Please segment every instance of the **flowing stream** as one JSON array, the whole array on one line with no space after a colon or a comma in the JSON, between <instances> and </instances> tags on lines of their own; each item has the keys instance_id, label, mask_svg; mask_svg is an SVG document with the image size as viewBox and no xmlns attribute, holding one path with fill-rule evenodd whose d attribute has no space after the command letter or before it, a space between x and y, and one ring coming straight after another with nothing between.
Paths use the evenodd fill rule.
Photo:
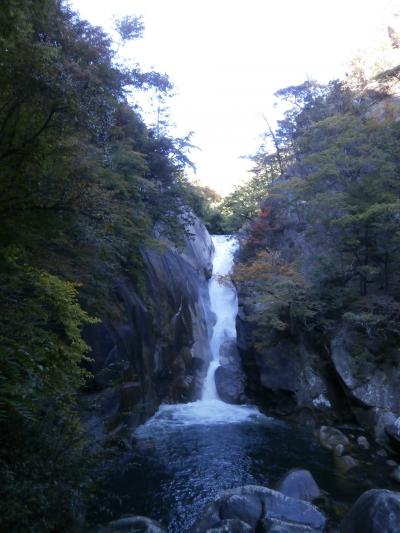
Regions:
<instances>
[{"instance_id":1,"label":"flowing stream","mask_svg":"<svg viewBox=\"0 0 400 533\"><path fill-rule=\"evenodd\" d=\"M211 340L211 359L201 400L187 404L163 405L153 417L135 431L137 445L131 456L114 472L109 484L112 490L118 497L112 510L115 518L123 514L136 514L148 516L163 523L171 533L183 533L188 531L207 503L211 501L223 490L247 484L257 484L271 487L289 468L300 467L309 469L323 489L334 494L344 494L346 487L340 486L333 474L333 455L319 446L309 433L261 414L255 406L239 406L226 404L219 399L215 386L214 373L219 364L219 349L223 341L236 338L235 321L237 310L237 293L225 278L221 284L220 276L227 276L231 270L236 242L225 236L214 236L213 240L215 245L214 270L209 287L211 305L217 319Z\"/></svg>"}]
</instances>

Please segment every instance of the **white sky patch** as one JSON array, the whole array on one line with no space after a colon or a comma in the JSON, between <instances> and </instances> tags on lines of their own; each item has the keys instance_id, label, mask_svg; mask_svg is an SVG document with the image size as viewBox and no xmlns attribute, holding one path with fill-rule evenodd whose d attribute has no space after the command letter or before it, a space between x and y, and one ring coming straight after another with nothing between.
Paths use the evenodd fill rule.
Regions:
<instances>
[{"instance_id":1,"label":"white sky patch","mask_svg":"<svg viewBox=\"0 0 400 533\"><path fill-rule=\"evenodd\" d=\"M181 135L194 130L193 143L201 148L192 152L191 157L197 166L197 179L222 193L228 193L234 185L245 180L252 163L239 157L254 153L260 143L259 135L266 129L262 114L266 115L272 123L280 116L274 106L273 93L280 88L301 83L308 77L323 82L344 75L349 60L361 49L368 47L385 33L390 14L400 10L400 1L386 0L127 0L74 0L70 3L84 18L110 32L113 25L113 17L131 14L143 16L146 28L144 38L129 44L123 50L124 58L137 62L145 69L151 67L168 74L175 87L176 94L169 102L171 120L176 124L174 134ZM146 114L149 121L156 121L156 106Z\"/></svg>"}]
</instances>

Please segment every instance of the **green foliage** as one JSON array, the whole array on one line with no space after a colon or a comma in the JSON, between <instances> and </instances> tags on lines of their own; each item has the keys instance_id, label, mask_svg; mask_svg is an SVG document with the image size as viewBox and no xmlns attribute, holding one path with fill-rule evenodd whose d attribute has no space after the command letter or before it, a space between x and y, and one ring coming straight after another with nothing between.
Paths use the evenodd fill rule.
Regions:
<instances>
[{"instance_id":1,"label":"green foliage","mask_svg":"<svg viewBox=\"0 0 400 533\"><path fill-rule=\"evenodd\" d=\"M385 342L386 348L398 346L399 339L396 322L399 293L400 235L398 227L400 212L400 161L398 157L399 123L390 117L375 116L370 92L354 93L342 83L336 81L324 86L309 81L299 86L281 90L276 94L291 104L275 133L266 132L274 138L273 152L265 142L255 156L256 166L254 180L263 176L267 179L237 193L236 204L232 203L232 212L239 220L245 210L253 221L247 225L242 238L241 257L247 266L253 264L258 266L257 299L261 307L256 320L261 328L287 331L290 324L292 332L308 331L310 324L318 334L327 333L343 320L353 328L362 330L365 336L375 336ZM287 273L277 279L260 282L268 270L268 260L261 261L257 252L266 249L270 255L280 251L284 260L303 276L304 283L301 287L293 285L292 274ZM270 161L276 161L279 154L281 174L272 169ZM375 93L373 102L384 99L384 86L382 95ZM257 199L262 208L255 219ZM298 309L288 314L289 302ZM377 304L384 300L386 305Z\"/></svg>"},{"instance_id":2,"label":"green foliage","mask_svg":"<svg viewBox=\"0 0 400 533\"><path fill-rule=\"evenodd\" d=\"M0 526L2 530L39 531L72 530L77 517L75 506L79 506L79 498L83 498L82 490L90 481L82 453L82 435L75 409L76 394L88 375L81 363L87 358L88 348L80 336L83 325L96 322L77 303L77 286L42 270L30 267L24 263L17 248L4 249L1 259L0 346L0 432L2 436L0 448L0 477L2 488L2 497L0 507Z\"/></svg>"},{"instance_id":3,"label":"green foliage","mask_svg":"<svg viewBox=\"0 0 400 533\"><path fill-rule=\"evenodd\" d=\"M311 330L315 325L316 319L321 311L321 306L310 298L304 279L297 271L296 266L288 263L276 252L264 250L258 253L247 262L236 265L234 273L234 281L246 287L246 293L250 296L245 300L255 310L250 318L257 323L256 334L256 347L262 349L265 345L266 340L263 331L268 330L275 330L281 332L287 332L294 335L299 328L299 323L305 330Z\"/></svg>"},{"instance_id":4,"label":"green foliage","mask_svg":"<svg viewBox=\"0 0 400 533\"><path fill-rule=\"evenodd\" d=\"M243 185L235 187L234 191L224 198L220 206L221 212L225 218L225 223L226 233L233 233L238 231L243 225L252 221L261 211L262 206L268 194L268 190L270 182L270 176L266 173L256 173L256 175Z\"/></svg>"},{"instance_id":5,"label":"green foliage","mask_svg":"<svg viewBox=\"0 0 400 533\"><path fill-rule=\"evenodd\" d=\"M193 211L204 223L209 233L213 235L230 233L226 218L222 212L221 207L222 199L220 195L210 188L188 183L184 183L183 195L186 203L190 206Z\"/></svg>"},{"instance_id":6,"label":"green foliage","mask_svg":"<svg viewBox=\"0 0 400 533\"><path fill-rule=\"evenodd\" d=\"M0 5L0 272L1 301L0 306L0 480L2 491L0 514L0 529L6 531L74 531L90 480L76 408L76 397L87 375L83 369L88 367L87 348L81 337L82 327L93 323L91 316L112 316L118 306L113 295L114 280L127 275L139 287L143 286L141 247L153 241L155 228L161 226L173 241L180 243L187 232L185 198L190 187L182 177L189 162L190 136L175 140L165 132L151 131L127 101L131 91L153 89L161 98L173 87L165 74L142 71L138 65L131 67L118 65L116 48L103 31L78 18L65 1L57 0L4 0ZM139 17L126 17L116 22L122 43L140 37L144 25Z\"/></svg>"}]
</instances>

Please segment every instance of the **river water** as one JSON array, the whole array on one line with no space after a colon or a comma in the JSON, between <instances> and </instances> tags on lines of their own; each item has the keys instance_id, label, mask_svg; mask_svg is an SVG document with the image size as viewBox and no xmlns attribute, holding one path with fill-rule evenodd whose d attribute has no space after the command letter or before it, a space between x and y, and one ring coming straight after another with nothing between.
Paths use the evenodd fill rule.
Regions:
<instances>
[{"instance_id":1,"label":"river water","mask_svg":"<svg viewBox=\"0 0 400 533\"><path fill-rule=\"evenodd\" d=\"M171 533L183 533L188 531L207 503L211 501L223 490L247 484L257 484L273 487L277 480L291 468L302 467L310 470L322 489L334 495L344 495L346 488L340 485L334 475L332 454L319 446L309 433L263 415L253 406L235 406L226 404L219 399L215 387L214 374L219 362L219 348L221 343L236 336L235 319L237 312L237 297L234 288L225 279L222 284L219 276L226 276L231 270L236 243L228 237L217 236L213 238L216 251L213 264L214 270L209 286L211 305L217 319L211 341L211 360L201 400L189 404L163 405L156 414L135 432L136 446L132 454L113 471L109 484L115 496L112 512L114 518L127 514L145 515L163 523Z\"/></svg>"}]
</instances>

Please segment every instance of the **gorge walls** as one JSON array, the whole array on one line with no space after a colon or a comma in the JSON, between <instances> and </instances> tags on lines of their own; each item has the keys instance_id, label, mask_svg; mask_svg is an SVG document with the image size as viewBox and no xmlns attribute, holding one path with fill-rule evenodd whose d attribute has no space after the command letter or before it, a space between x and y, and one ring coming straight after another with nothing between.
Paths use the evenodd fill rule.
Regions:
<instances>
[{"instance_id":1,"label":"gorge walls","mask_svg":"<svg viewBox=\"0 0 400 533\"><path fill-rule=\"evenodd\" d=\"M145 288L139 292L128 276L121 276L115 283L115 297L118 308L115 318L109 318L87 329L85 337L90 346L94 376L91 390L82 397L83 417L89 429L100 441L106 436L118 435L124 428L136 426L153 414L161 403L189 402L199 397L202 383L208 363L209 353L209 340L213 317L209 304L207 280L211 274L211 264L213 245L210 236L202 223L195 219L189 229L191 237L187 237L183 250L178 250L168 241L159 239L159 246L142 249L145 277Z\"/></svg>"}]
</instances>

